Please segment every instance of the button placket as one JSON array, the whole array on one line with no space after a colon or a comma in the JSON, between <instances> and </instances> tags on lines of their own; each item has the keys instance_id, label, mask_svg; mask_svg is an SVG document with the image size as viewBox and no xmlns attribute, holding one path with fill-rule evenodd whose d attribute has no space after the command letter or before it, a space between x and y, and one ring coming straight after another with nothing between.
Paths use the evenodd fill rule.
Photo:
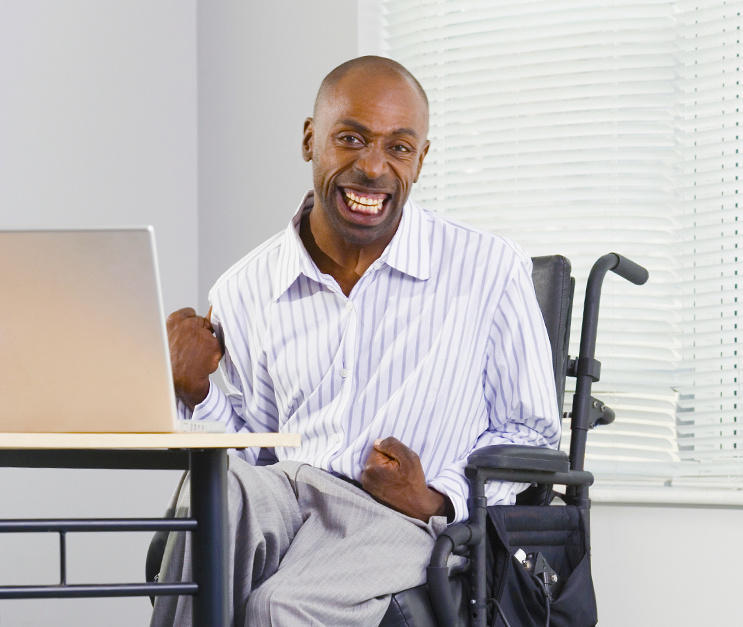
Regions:
<instances>
[{"instance_id":1,"label":"button placket","mask_svg":"<svg viewBox=\"0 0 743 627\"><path fill-rule=\"evenodd\" d=\"M341 369L339 373L345 384L352 372L355 365L355 348L357 341L358 323L357 314L354 303L351 299L347 299L345 306L348 313L348 317L345 334L343 340Z\"/></svg>"},{"instance_id":2,"label":"button placket","mask_svg":"<svg viewBox=\"0 0 743 627\"><path fill-rule=\"evenodd\" d=\"M341 367L338 373L341 379L341 387L339 407L340 411L335 412L332 426L333 434L330 438L330 442L333 447L338 446L343 438L343 425L346 420L352 404L353 378L351 377L355 363L355 348L357 341L358 326L357 313L351 300L347 298L345 306L348 313L348 317L345 331L343 335L341 351Z\"/></svg>"}]
</instances>

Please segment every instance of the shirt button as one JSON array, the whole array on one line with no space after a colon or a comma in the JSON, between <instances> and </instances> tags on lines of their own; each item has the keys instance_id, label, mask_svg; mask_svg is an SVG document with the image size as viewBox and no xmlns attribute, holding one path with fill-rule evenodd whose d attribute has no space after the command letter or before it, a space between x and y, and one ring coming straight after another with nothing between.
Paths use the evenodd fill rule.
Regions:
<instances>
[{"instance_id":1,"label":"shirt button","mask_svg":"<svg viewBox=\"0 0 743 627\"><path fill-rule=\"evenodd\" d=\"M340 371L340 376L343 378L349 377L350 371L351 370L344 368Z\"/></svg>"},{"instance_id":2,"label":"shirt button","mask_svg":"<svg viewBox=\"0 0 743 627\"><path fill-rule=\"evenodd\" d=\"M340 441L340 436L336 434L333 434L330 438L330 442L334 445L338 444Z\"/></svg>"},{"instance_id":3,"label":"shirt button","mask_svg":"<svg viewBox=\"0 0 743 627\"><path fill-rule=\"evenodd\" d=\"M353 303L349 300L346 304L346 308L348 311L352 311L354 308L354 307Z\"/></svg>"}]
</instances>

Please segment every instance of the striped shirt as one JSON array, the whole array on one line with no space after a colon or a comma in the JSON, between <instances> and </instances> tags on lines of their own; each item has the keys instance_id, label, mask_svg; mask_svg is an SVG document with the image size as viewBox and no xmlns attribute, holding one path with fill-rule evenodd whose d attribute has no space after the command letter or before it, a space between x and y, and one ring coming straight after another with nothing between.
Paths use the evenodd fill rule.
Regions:
<instances>
[{"instance_id":1,"label":"striped shirt","mask_svg":"<svg viewBox=\"0 0 743 627\"><path fill-rule=\"evenodd\" d=\"M374 440L394 436L418 454L429 486L450 497L457 522L467 518L468 485L464 475L467 457L475 448L502 443L557 447L560 433L550 346L531 280L531 261L515 243L426 211L408 200L397 231L380 258L372 264L346 297L332 276L321 274L302 244L298 233L301 216L313 206L314 194L309 191L287 229L246 256L220 278L210 292L213 325L226 346L221 368L228 390L226 394L213 384L206 399L194 409L193 419L226 420L228 432L284 432L301 434L301 448L238 452L251 463L262 463L266 458L298 460L359 481ZM488 503L514 503L517 486L493 482L488 488ZM190 417L187 407L180 405L182 417Z\"/></svg>"}]
</instances>

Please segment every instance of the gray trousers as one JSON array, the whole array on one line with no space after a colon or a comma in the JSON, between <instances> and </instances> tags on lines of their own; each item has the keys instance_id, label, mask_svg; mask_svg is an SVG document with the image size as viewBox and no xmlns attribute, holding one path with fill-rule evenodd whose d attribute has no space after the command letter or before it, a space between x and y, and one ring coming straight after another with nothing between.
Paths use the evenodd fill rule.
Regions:
<instances>
[{"instance_id":1,"label":"gray trousers","mask_svg":"<svg viewBox=\"0 0 743 627\"><path fill-rule=\"evenodd\" d=\"M230 625L255 627L274 626L377 627L387 609L391 594L423 583L435 538L447 525L444 517L435 517L427 524L398 513L378 503L360 488L311 466L294 462L280 462L272 466L254 467L231 455L228 480L229 558L229 597ZM190 533L178 532L169 535L159 581L191 580ZM191 627L191 597L156 597L151 627ZM190 499L190 483L186 477L175 496L177 516L187 516Z\"/></svg>"}]
</instances>

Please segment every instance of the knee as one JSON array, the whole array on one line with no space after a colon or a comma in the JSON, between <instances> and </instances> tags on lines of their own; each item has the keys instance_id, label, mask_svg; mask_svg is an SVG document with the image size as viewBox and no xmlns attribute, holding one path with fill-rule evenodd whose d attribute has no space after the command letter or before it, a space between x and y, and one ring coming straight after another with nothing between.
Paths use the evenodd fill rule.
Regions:
<instances>
[{"instance_id":1,"label":"knee","mask_svg":"<svg viewBox=\"0 0 743 627\"><path fill-rule=\"evenodd\" d=\"M267 626L271 624L270 618L271 614L270 608L274 590L269 578L260 586L252 590L248 600L246 611L247 625L265 625Z\"/></svg>"},{"instance_id":2,"label":"knee","mask_svg":"<svg viewBox=\"0 0 743 627\"><path fill-rule=\"evenodd\" d=\"M300 617L307 617L308 613L302 603L290 585L283 585L277 584L272 577L251 592L247 605L246 613L248 625L281 625L302 624L306 622Z\"/></svg>"}]
</instances>

